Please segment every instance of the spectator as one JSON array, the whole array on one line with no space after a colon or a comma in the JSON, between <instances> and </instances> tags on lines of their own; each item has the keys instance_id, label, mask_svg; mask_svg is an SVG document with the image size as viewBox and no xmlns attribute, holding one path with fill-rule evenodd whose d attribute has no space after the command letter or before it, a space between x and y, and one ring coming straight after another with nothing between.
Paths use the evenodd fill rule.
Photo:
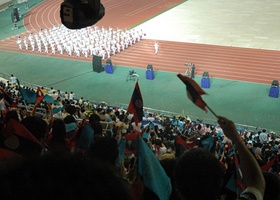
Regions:
<instances>
[{"instance_id":1,"label":"spectator","mask_svg":"<svg viewBox=\"0 0 280 200\"><path fill-rule=\"evenodd\" d=\"M266 187L264 195L264 200L280 200L280 180L278 176L272 173L268 172L263 172L263 175L265 179L266 185Z\"/></svg>"},{"instance_id":2,"label":"spectator","mask_svg":"<svg viewBox=\"0 0 280 200\"><path fill-rule=\"evenodd\" d=\"M90 123L92 128L93 128L95 136L102 136L103 132L103 128L101 123L99 122L101 121L99 115L94 113L89 117L89 121Z\"/></svg>"},{"instance_id":3,"label":"spectator","mask_svg":"<svg viewBox=\"0 0 280 200\"><path fill-rule=\"evenodd\" d=\"M63 153L70 152L71 150L70 140L67 138L66 133L66 129L64 121L60 119L55 119L53 122L51 132L48 136L47 144L48 146L48 150L52 153Z\"/></svg>"},{"instance_id":4,"label":"spectator","mask_svg":"<svg viewBox=\"0 0 280 200\"><path fill-rule=\"evenodd\" d=\"M6 108L5 103L4 94L0 93L0 120L1 118L4 119L4 116Z\"/></svg>"},{"instance_id":5,"label":"spectator","mask_svg":"<svg viewBox=\"0 0 280 200\"><path fill-rule=\"evenodd\" d=\"M264 128L260 134L259 133L259 138L262 143L266 142L268 138L267 134L265 129Z\"/></svg>"},{"instance_id":6,"label":"spectator","mask_svg":"<svg viewBox=\"0 0 280 200\"><path fill-rule=\"evenodd\" d=\"M7 163L4 167L2 164L0 175L0 199L24 199L37 200L64 199L73 200L82 199L86 200L99 199L107 200L118 199L127 200L131 199L128 188L124 184L122 180L116 175L114 170L108 165L99 161L93 161L80 156L64 155L51 155L40 158L32 159L19 163L11 162Z\"/></svg>"},{"instance_id":7,"label":"spectator","mask_svg":"<svg viewBox=\"0 0 280 200\"><path fill-rule=\"evenodd\" d=\"M175 172L174 176L175 180L175 187L177 188L179 195L182 199L199 200L214 200L218 198L220 193L224 172L218 160L209 152L202 149L191 149L181 156L175 168ZM241 139L233 122L223 117L219 117L218 122L226 135L230 138L235 145L238 151L241 165L241 168L247 187L241 194L241 199L248 199L248 197L256 199L263 199L265 187L265 181L257 162L242 140Z\"/></svg>"},{"instance_id":8,"label":"spectator","mask_svg":"<svg viewBox=\"0 0 280 200\"><path fill-rule=\"evenodd\" d=\"M119 151L118 150L118 145L117 141L113 138L109 137L96 137L93 144L91 146L89 152L90 157L101 161L106 162L115 167L118 160Z\"/></svg>"},{"instance_id":9,"label":"spectator","mask_svg":"<svg viewBox=\"0 0 280 200\"><path fill-rule=\"evenodd\" d=\"M12 73L10 79L12 86L13 84L13 86L17 84L17 79Z\"/></svg>"},{"instance_id":10,"label":"spectator","mask_svg":"<svg viewBox=\"0 0 280 200\"><path fill-rule=\"evenodd\" d=\"M112 109L108 108L105 115L105 122L112 122L113 120L112 121L112 116L114 113Z\"/></svg>"}]
</instances>

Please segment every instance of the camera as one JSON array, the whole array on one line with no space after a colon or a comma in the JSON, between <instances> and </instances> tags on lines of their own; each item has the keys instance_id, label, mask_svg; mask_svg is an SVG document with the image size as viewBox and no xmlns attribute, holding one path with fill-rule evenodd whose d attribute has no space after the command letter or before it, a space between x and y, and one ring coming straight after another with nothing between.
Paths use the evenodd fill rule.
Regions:
<instances>
[{"instance_id":1,"label":"camera","mask_svg":"<svg viewBox=\"0 0 280 200\"><path fill-rule=\"evenodd\" d=\"M104 6L100 3L100 0L66 0L61 4L60 15L61 21L63 25L70 29L79 29L94 25L96 23L101 19L102 19L105 14L105 10Z\"/></svg>"}]
</instances>

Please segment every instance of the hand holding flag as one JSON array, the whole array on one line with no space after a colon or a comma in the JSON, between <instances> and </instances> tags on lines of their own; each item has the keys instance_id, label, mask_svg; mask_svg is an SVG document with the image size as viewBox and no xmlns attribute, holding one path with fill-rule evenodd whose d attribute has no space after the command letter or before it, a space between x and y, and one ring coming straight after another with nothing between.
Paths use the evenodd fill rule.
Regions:
<instances>
[{"instance_id":1,"label":"hand holding flag","mask_svg":"<svg viewBox=\"0 0 280 200\"><path fill-rule=\"evenodd\" d=\"M201 95L202 95L206 94L202 88L192 79L186 76L184 76L180 74L177 75L180 79L186 86L187 91L187 95L192 102L203 110L207 112L206 106L210 111L211 111L216 118L218 118L218 117L208 105L202 100Z\"/></svg>"}]
</instances>

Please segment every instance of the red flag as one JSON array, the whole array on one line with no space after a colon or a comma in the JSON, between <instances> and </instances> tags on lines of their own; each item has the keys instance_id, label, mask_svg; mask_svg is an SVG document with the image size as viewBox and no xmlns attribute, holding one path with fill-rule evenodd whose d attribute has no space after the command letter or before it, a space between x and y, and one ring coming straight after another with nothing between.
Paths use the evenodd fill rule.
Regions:
<instances>
[{"instance_id":1,"label":"red flag","mask_svg":"<svg viewBox=\"0 0 280 200\"><path fill-rule=\"evenodd\" d=\"M239 160L236 154L233 154L233 158L235 166L234 178L236 185L236 187L242 190L242 192L245 188L245 185L243 181L243 177L240 167Z\"/></svg>"},{"instance_id":2,"label":"red flag","mask_svg":"<svg viewBox=\"0 0 280 200\"><path fill-rule=\"evenodd\" d=\"M138 125L138 122L141 122L143 117L143 102L141 92L139 87L138 82L136 82L134 91L131 98L130 103L127 110L129 111L127 112L133 113L134 117L135 124Z\"/></svg>"},{"instance_id":3,"label":"red flag","mask_svg":"<svg viewBox=\"0 0 280 200\"><path fill-rule=\"evenodd\" d=\"M7 124L5 128L3 130L3 137L1 140L0 145L0 149L6 149L20 155L25 156L36 155L40 155L44 147L40 141L31 133L18 121L11 119L10 119Z\"/></svg>"},{"instance_id":4,"label":"red flag","mask_svg":"<svg viewBox=\"0 0 280 200\"><path fill-rule=\"evenodd\" d=\"M17 108L18 107L16 103L14 102L13 101L10 96L6 93L6 91L1 88L0 89L0 93L2 93L4 98L6 108L10 107L15 108Z\"/></svg>"},{"instance_id":5,"label":"red flag","mask_svg":"<svg viewBox=\"0 0 280 200\"><path fill-rule=\"evenodd\" d=\"M202 109L207 112L206 106L208 105L202 100L201 95L206 94L202 88L192 79L188 77L184 76L180 74L177 75L186 86L187 91L187 95L192 102L196 105Z\"/></svg>"},{"instance_id":6,"label":"red flag","mask_svg":"<svg viewBox=\"0 0 280 200\"><path fill-rule=\"evenodd\" d=\"M187 149L189 150L190 149L194 148L196 145L196 141L191 141L193 142L187 143L186 140L185 142L181 136L177 135L175 141L176 144L180 144L181 145Z\"/></svg>"},{"instance_id":7,"label":"red flag","mask_svg":"<svg viewBox=\"0 0 280 200\"><path fill-rule=\"evenodd\" d=\"M181 136L177 135L175 139L175 145L176 153L176 157L178 157L182 155L186 150L189 150L195 147L196 143L196 141L192 141L191 143L187 143L186 140L185 142Z\"/></svg>"},{"instance_id":8,"label":"red flag","mask_svg":"<svg viewBox=\"0 0 280 200\"><path fill-rule=\"evenodd\" d=\"M263 171L268 171L272 166L273 168L273 166L275 163L275 161L277 165L278 161L278 155L275 155L271 160L261 167L262 172Z\"/></svg>"},{"instance_id":9,"label":"red flag","mask_svg":"<svg viewBox=\"0 0 280 200\"><path fill-rule=\"evenodd\" d=\"M42 91L40 87L37 88L36 96L36 100L37 102L41 102L41 101L44 97L44 93Z\"/></svg>"}]
</instances>

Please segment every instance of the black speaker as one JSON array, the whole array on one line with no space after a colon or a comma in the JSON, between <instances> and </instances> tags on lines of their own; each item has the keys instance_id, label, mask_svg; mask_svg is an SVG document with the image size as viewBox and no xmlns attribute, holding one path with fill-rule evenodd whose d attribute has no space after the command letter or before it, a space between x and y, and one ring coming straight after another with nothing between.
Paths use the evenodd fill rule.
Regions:
<instances>
[{"instance_id":1,"label":"black speaker","mask_svg":"<svg viewBox=\"0 0 280 200\"><path fill-rule=\"evenodd\" d=\"M203 72L203 73L202 77L205 78L209 78L209 72Z\"/></svg>"},{"instance_id":2,"label":"black speaker","mask_svg":"<svg viewBox=\"0 0 280 200\"><path fill-rule=\"evenodd\" d=\"M273 80L271 86L272 87L279 87L279 81L277 80Z\"/></svg>"},{"instance_id":3,"label":"black speaker","mask_svg":"<svg viewBox=\"0 0 280 200\"><path fill-rule=\"evenodd\" d=\"M112 65L112 63L111 59L107 59L106 62L107 65Z\"/></svg>"},{"instance_id":4,"label":"black speaker","mask_svg":"<svg viewBox=\"0 0 280 200\"><path fill-rule=\"evenodd\" d=\"M147 70L153 70L153 65L152 64L148 64L147 66Z\"/></svg>"},{"instance_id":5,"label":"black speaker","mask_svg":"<svg viewBox=\"0 0 280 200\"><path fill-rule=\"evenodd\" d=\"M104 71L104 67L102 65L102 57L98 56L93 56L93 71L100 73L100 72Z\"/></svg>"}]
</instances>

